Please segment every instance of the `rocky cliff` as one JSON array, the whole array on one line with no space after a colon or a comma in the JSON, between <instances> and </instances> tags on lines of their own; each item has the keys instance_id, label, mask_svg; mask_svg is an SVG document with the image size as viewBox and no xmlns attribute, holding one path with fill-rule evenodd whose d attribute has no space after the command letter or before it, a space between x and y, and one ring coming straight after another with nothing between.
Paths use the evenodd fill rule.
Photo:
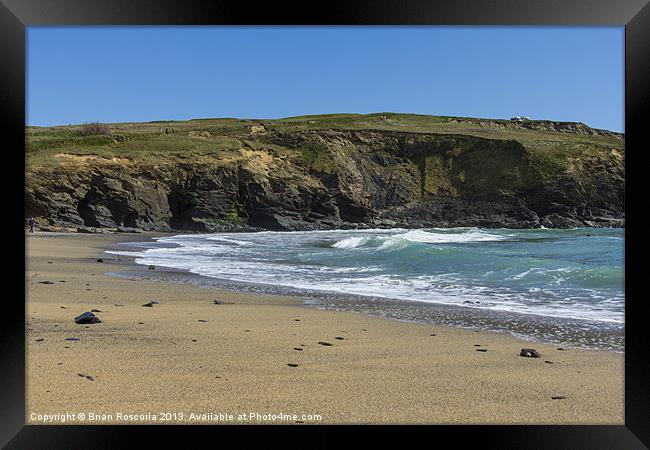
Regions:
<instances>
[{"instance_id":1,"label":"rocky cliff","mask_svg":"<svg viewBox=\"0 0 650 450\"><path fill-rule=\"evenodd\" d=\"M26 214L43 224L71 227L134 227L146 230L210 231L259 229L286 230L374 227L441 227L464 226L520 228L624 225L624 141L620 134L591 129L582 124L516 124L506 121L378 114L367 116L321 116L270 121L197 121L142 124L116 124L103 136L83 136L78 127L28 128L26 199Z\"/></svg>"}]
</instances>

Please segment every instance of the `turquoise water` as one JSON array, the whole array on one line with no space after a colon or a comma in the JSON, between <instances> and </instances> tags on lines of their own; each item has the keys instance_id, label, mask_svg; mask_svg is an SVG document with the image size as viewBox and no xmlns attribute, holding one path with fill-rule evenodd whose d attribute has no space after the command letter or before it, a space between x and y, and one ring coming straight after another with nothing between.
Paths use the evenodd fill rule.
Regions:
<instances>
[{"instance_id":1,"label":"turquoise water","mask_svg":"<svg viewBox=\"0 0 650 450\"><path fill-rule=\"evenodd\" d=\"M624 229L525 230L456 228L452 229L391 230L231 233L184 235L160 238L154 243L142 244L115 253L134 256L137 263L184 270L217 279L325 293L334 293L465 307L616 324L624 322Z\"/></svg>"}]
</instances>

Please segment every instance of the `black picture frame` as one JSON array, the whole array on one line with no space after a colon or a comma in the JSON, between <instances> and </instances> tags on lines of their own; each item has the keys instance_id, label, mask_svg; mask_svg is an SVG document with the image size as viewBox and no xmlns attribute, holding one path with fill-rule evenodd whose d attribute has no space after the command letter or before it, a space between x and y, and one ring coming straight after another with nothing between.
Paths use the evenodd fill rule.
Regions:
<instances>
[{"instance_id":1,"label":"black picture frame","mask_svg":"<svg viewBox=\"0 0 650 450\"><path fill-rule=\"evenodd\" d=\"M646 121L650 104L650 6L646 0L529 0L359 1L329 1L318 4L264 3L252 5L246 2L223 1L117 0L0 0L0 101L2 140L5 144L5 157L11 158L2 177L5 220L18 239L4 238L19 243L15 252L24 252L24 195L20 195L18 186L25 183L24 175L26 27L41 25L314 25L556 25L579 26L600 25L625 26L625 67L626 199L625 261L626 273L625 426L443 426L419 427L439 442L448 437L457 447L473 439L490 448L547 448L634 449L650 447L650 364L647 302L642 284L645 267L640 238L643 228L643 209L640 203L645 187L643 169L647 166L644 153L650 151ZM180 437L220 437L212 443L224 443L224 435L241 429L237 427L165 426L25 426L25 311L18 294L7 295L9 283L5 283L1 315L3 322L0 330L2 379L0 390L3 406L0 410L0 443L9 448L118 448ZM18 284L20 270L11 253L5 260L12 262L6 270L6 281ZM326 427L300 426L292 430L326 432L324 439L336 440ZM366 434L383 437L386 431L377 427ZM264 431L287 431L285 427L258 427ZM286 441L287 445L305 445L305 441ZM238 435L238 444L243 444L246 438Z\"/></svg>"}]
</instances>

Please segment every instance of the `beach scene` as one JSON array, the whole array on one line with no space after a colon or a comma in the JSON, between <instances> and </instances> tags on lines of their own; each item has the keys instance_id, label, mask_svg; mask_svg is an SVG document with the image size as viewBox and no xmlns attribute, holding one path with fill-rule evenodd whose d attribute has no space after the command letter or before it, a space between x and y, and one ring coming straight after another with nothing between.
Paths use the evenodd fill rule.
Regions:
<instances>
[{"instance_id":1,"label":"beach scene","mask_svg":"<svg viewBox=\"0 0 650 450\"><path fill-rule=\"evenodd\" d=\"M81 27L73 29L30 28L30 97L26 143L26 419L27 424L624 424L625 286L625 141L621 105L622 31L617 29L491 28L269 28ZM53 111L75 70L72 56L60 60L52 49L67 49L70 56L92 47L109 54L132 42L124 57L137 69L127 78L98 71L98 80L75 86L74 109ZM273 43L287 62L262 81L235 75L260 67L278 67L276 61L240 57L263 42ZM491 72L479 77L465 72L477 64L477 41L489 48ZM193 42L237 69L227 74L218 62L191 59ZM417 75L405 76L380 56L388 47ZM161 83L173 81L182 98L148 84L152 71L162 71ZM178 84L180 63L193 67L194 83ZM584 50L579 60L553 43L568 42ZM522 45L515 35L536 50L536 61L515 52ZM444 65L420 55L447 56L452 46L457 56ZM340 87L341 74L325 60L345 65L349 85ZM383 88L400 77L411 80L392 91ZM97 70L101 57L90 56L85 70ZM100 93L94 89L111 79L117 85ZM488 88L503 95L499 103L486 93ZM551 63L563 64L564 73L553 72ZM583 81L596 67L601 75ZM599 107L586 107L585 95ZM526 78L543 69L546 76Z\"/></svg>"}]
</instances>

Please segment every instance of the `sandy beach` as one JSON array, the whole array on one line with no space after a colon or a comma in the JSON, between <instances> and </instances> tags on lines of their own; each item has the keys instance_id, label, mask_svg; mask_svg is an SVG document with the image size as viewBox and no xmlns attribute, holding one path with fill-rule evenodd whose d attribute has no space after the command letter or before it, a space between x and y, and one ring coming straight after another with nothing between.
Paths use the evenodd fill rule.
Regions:
<instances>
[{"instance_id":1,"label":"sandy beach","mask_svg":"<svg viewBox=\"0 0 650 450\"><path fill-rule=\"evenodd\" d=\"M26 420L28 424L61 423L61 414L75 414L64 423L176 423L199 424L230 423L297 423L530 424L624 424L624 354L606 351L563 348L520 340L508 334L401 322L349 312L324 311L302 306L300 297L286 297L209 289L178 283L121 278L105 274L128 268L110 263L111 257L102 251L119 240L134 240L134 236L109 234L105 235L39 233L27 235L26 262L26 349L27 353ZM97 308L101 324L75 325L74 317ZM519 357L521 348L536 348L541 358ZM267 416L282 414L289 416L279 421ZM141 306L151 301L160 302L150 307Z\"/></svg>"}]
</instances>

